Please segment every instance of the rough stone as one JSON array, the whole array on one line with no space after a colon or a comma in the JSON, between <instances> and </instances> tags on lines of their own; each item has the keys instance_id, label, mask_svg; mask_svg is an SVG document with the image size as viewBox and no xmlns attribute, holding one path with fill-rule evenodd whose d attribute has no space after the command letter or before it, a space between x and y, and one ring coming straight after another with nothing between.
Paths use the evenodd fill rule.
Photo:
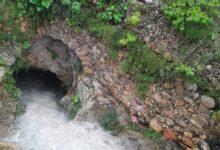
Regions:
<instances>
[{"instance_id":1,"label":"rough stone","mask_svg":"<svg viewBox=\"0 0 220 150\"><path fill-rule=\"evenodd\" d=\"M73 67L75 63L75 67L77 62L77 58L74 53L74 51L69 48L69 47L58 40L56 40L50 37L43 37L38 39L37 39L30 49L28 49L28 54L27 59L29 60L31 67L40 68L38 69L46 70L50 71L56 74L59 79L64 82L66 86L71 86L73 81L73 74L76 68Z\"/></svg>"},{"instance_id":2,"label":"rough stone","mask_svg":"<svg viewBox=\"0 0 220 150\"><path fill-rule=\"evenodd\" d=\"M22 150L20 146L14 143L12 143L0 141L0 150Z\"/></svg>"},{"instance_id":3,"label":"rough stone","mask_svg":"<svg viewBox=\"0 0 220 150\"><path fill-rule=\"evenodd\" d=\"M201 103L208 108L214 108L215 104L215 100L212 98L208 96L204 95L201 97Z\"/></svg>"},{"instance_id":4,"label":"rough stone","mask_svg":"<svg viewBox=\"0 0 220 150\"><path fill-rule=\"evenodd\" d=\"M214 67L211 65L207 65L206 68L208 70L210 70Z\"/></svg>"},{"instance_id":5,"label":"rough stone","mask_svg":"<svg viewBox=\"0 0 220 150\"><path fill-rule=\"evenodd\" d=\"M63 98L61 98L60 102L61 106L65 109L64 110L68 111L69 107L71 103L71 97L68 95L64 96Z\"/></svg>"},{"instance_id":6,"label":"rough stone","mask_svg":"<svg viewBox=\"0 0 220 150\"><path fill-rule=\"evenodd\" d=\"M200 150L210 150L210 148L208 144L209 143L207 143L204 141L199 141L198 144Z\"/></svg>"},{"instance_id":7,"label":"rough stone","mask_svg":"<svg viewBox=\"0 0 220 150\"><path fill-rule=\"evenodd\" d=\"M193 134L191 132L185 131L184 133L184 137L191 138L193 137Z\"/></svg>"},{"instance_id":8,"label":"rough stone","mask_svg":"<svg viewBox=\"0 0 220 150\"><path fill-rule=\"evenodd\" d=\"M163 133L164 137L169 140L173 141L177 141L177 136L175 132L169 129L165 129Z\"/></svg>"},{"instance_id":9,"label":"rough stone","mask_svg":"<svg viewBox=\"0 0 220 150\"><path fill-rule=\"evenodd\" d=\"M2 67L0 67L0 82L2 82L5 72L5 69Z\"/></svg>"},{"instance_id":10,"label":"rough stone","mask_svg":"<svg viewBox=\"0 0 220 150\"><path fill-rule=\"evenodd\" d=\"M188 104L193 106L195 104L193 100L188 97L185 97L184 99Z\"/></svg>"},{"instance_id":11,"label":"rough stone","mask_svg":"<svg viewBox=\"0 0 220 150\"><path fill-rule=\"evenodd\" d=\"M4 108L3 107L3 105L1 101L0 102L0 109Z\"/></svg>"},{"instance_id":12,"label":"rough stone","mask_svg":"<svg viewBox=\"0 0 220 150\"><path fill-rule=\"evenodd\" d=\"M192 139L185 137L184 137L181 139L184 144L190 147L194 146L193 145L193 143Z\"/></svg>"},{"instance_id":13,"label":"rough stone","mask_svg":"<svg viewBox=\"0 0 220 150\"><path fill-rule=\"evenodd\" d=\"M156 119L152 119L154 120L150 121L150 124L149 124L151 128L155 130L157 132L161 132L162 131L162 127L158 122Z\"/></svg>"},{"instance_id":14,"label":"rough stone","mask_svg":"<svg viewBox=\"0 0 220 150\"><path fill-rule=\"evenodd\" d=\"M198 89L198 88L197 84L187 84L186 87L187 90L196 92Z\"/></svg>"}]
</instances>

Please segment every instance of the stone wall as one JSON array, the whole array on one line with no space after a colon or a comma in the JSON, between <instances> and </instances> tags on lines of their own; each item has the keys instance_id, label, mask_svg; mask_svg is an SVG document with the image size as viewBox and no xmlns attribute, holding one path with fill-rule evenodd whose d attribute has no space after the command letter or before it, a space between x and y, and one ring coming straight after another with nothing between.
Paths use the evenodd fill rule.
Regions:
<instances>
[{"instance_id":1,"label":"stone wall","mask_svg":"<svg viewBox=\"0 0 220 150\"><path fill-rule=\"evenodd\" d=\"M76 53L77 57L79 57L82 62L83 68L83 76L96 81L99 85L99 89L103 90L102 92L113 97L112 101L116 101L125 105L131 111L131 120L135 123L140 123L148 125L156 131L162 133L167 139L182 143L185 147L194 148L198 142L206 139L206 129L209 128L212 121L210 118L211 110L215 104L214 100L208 96L200 95L197 86L193 84L188 84L186 85L179 79L169 83L161 83L150 85L148 93L145 100L140 100L136 94L136 90L135 83L130 79L128 75L126 76L121 75L119 69L119 64L109 58L106 47L96 40L88 35L86 31L80 34L77 34L62 22L58 22L44 28L43 26L38 28L38 36L40 37L44 35L51 36L52 38L60 40L70 47L70 53ZM119 55L119 59L124 56L122 51Z\"/></svg>"}]
</instances>

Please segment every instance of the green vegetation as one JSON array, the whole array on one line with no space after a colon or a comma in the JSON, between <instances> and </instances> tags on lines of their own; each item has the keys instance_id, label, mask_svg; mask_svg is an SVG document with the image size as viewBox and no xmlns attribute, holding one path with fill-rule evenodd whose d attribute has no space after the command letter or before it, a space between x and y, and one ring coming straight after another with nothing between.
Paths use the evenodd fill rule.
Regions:
<instances>
[{"instance_id":1,"label":"green vegetation","mask_svg":"<svg viewBox=\"0 0 220 150\"><path fill-rule=\"evenodd\" d=\"M174 27L183 33L186 37L193 38L203 38L208 35L212 36L213 32L209 31L213 31L214 23L214 17L218 15L218 13L219 13L217 9L219 5L219 0L198 0L200 1L194 0L168 0L167 4L166 5L163 10L166 17L168 21L170 21Z\"/></svg>"},{"instance_id":2,"label":"green vegetation","mask_svg":"<svg viewBox=\"0 0 220 150\"><path fill-rule=\"evenodd\" d=\"M109 109L111 110L106 111L101 117L99 121L99 122L101 126L102 127L106 130L111 131L115 133L120 132L118 131L122 130L122 126L119 125L118 116L117 112L113 109Z\"/></svg>"},{"instance_id":3,"label":"green vegetation","mask_svg":"<svg viewBox=\"0 0 220 150\"><path fill-rule=\"evenodd\" d=\"M158 142L162 136L161 134L157 132L150 128L142 128L140 127L136 124L131 123L129 124L125 127L127 130L130 130L141 133L141 135L142 133L144 137L152 140L156 142Z\"/></svg>"},{"instance_id":4,"label":"green vegetation","mask_svg":"<svg viewBox=\"0 0 220 150\"><path fill-rule=\"evenodd\" d=\"M215 112L212 114L212 119L218 122L220 122L220 110Z\"/></svg>"},{"instance_id":5,"label":"green vegetation","mask_svg":"<svg viewBox=\"0 0 220 150\"><path fill-rule=\"evenodd\" d=\"M4 66L5 64L5 62L3 58L1 56L0 59L0 66Z\"/></svg>"},{"instance_id":6,"label":"green vegetation","mask_svg":"<svg viewBox=\"0 0 220 150\"><path fill-rule=\"evenodd\" d=\"M195 69L191 67L184 64L181 64L175 68L175 70L178 72L176 73L180 73L187 77L193 77L195 74Z\"/></svg>"},{"instance_id":7,"label":"green vegetation","mask_svg":"<svg viewBox=\"0 0 220 150\"><path fill-rule=\"evenodd\" d=\"M145 137L156 141L157 140L163 136L159 133L154 131L153 129L149 128L147 129L145 129L143 134L144 134Z\"/></svg>"},{"instance_id":8,"label":"green vegetation","mask_svg":"<svg viewBox=\"0 0 220 150\"><path fill-rule=\"evenodd\" d=\"M13 72L11 70L7 70L4 76L3 81L3 86L6 91L12 98L17 99L19 96L20 98L21 92L16 86L16 83L14 78L13 76Z\"/></svg>"},{"instance_id":9,"label":"green vegetation","mask_svg":"<svg viewBox=\"0 0 220 150\"><path fill-rule=\"evenodd\" d=\"M70 18L79 19L78 15L82 13L82 11L85 6L91 7L97 12L96 16L104 21L111 21L115 23L118 23L122 21L122 19L125 15L125 13L128 8L127 3L122 0L115 1L115 0L106 1L104 0L100 0L94 5L91 1L87 0L20 0L17 2L17 6L18 12L20 17L24 17L27 16L31 18L38 23L39 23L46 19L53 20L57 17L60 16L70 16Z\"/></svg>"},{"instance_id":10,"label":"green vegetation","mask_svg":"<svg viewBox=\"0 0 220 150\"><path fill-rule=\"evenodd\" d=\"M220 85L218 85L213 92L211 92L212 97L215 97L216 99L220 98Z\"/></svg>"},{"instance_id":11,"label":"green vegetation","mask_svg":"<svg viewBox=\"0 0 220 150\"><path fill-rule=\"evenodd\" d=\"M139 24L137 23L140 23L141 19L141 13L140 12L136 12L134 13L125 20L127 24L131 26L135 26Z\"/></svg>"},{"instance_id":12,"label":"green vegetation","mask_svg":"<svg viewBox=\"0 0 220 150\"><path fill-rule=\"evenodd\" d=\"M77 75L81 72L82 68L81 60L80 59L76 59L73 64L73 66L72 66L74 71L75 71Z\"/></svg>"},{"instance_id":13,"label":"green vegetation","mask_svg":"<svg viewBox=\"0 0 220 150\"><path fill-rule=\"evenodd\" d=\"M80 99L78 95L72 95L71 98L71 102L72 104L71 109L69 113L69 117L72 119L74 119L77 114L77 113L81 107L81 104Z\"/></svg>"}]
</instances>

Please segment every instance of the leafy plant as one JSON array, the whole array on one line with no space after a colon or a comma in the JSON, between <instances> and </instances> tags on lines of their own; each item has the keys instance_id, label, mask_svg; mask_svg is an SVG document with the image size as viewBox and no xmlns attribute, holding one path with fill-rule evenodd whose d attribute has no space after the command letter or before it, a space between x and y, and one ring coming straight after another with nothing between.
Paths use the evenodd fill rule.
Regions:
<instances>
[{"instance_id":1,"label":"leafy plant","mask_svg":"<svg viewBox=\"0 0 220 150\"><path fill-rule=\"evenodd\" d=\"M6 92L13 98L17 99L19 96L20 98L21 92L16 86L16 83L14 78L13 76L13 72L11 70L7 70L3 78L3 86Z\"/></svg>"},{"instance_id":2,"label":"leafy plant","mask_svg":"<svg viewBox=\"0 0 220 150\"><path fill-rule=\"evenodd\" d=\"M0 55L0 66L4 66L5 65L5 61Z\"/></svg>"},{"instance_id":3,"label":"leafy plant","mask_svg":"<svg viewBox=\"0 0 220 150\"><path fill-rule=\"evenodd\" d=\"M144 134L145 137L153 140L157 140L163 136L159 133L154 131L153 129L149 128L147 129L145 129L143 134Z\"/></svg>"},{"instance_id":4,"label":"leafy plant","mask_svg":"<svg viewBox=\"0 0 220 150\"><path fill-rule=\"evenodd\" d=\"M102 115L99 121L99 122L101 126L102 127L106 130L116 132L120 131L123 128L119 125L118 116L118 115L114 109L111 109L109 110Z\"/></svg>"},{"instance_id":5,"label":"leafy plant","mask_svg":"<svg viewBox=\"0 0 220 150\"><path fill-rule=\"evenodd\" d=\"M214 24L213 16L216 16L218 12L216 8L220 5L218 0L189 0L168 0L167 4L166 5L163 10L166 17L172 24L172 25L180 31L185 35L191 38L202 38L200 37L210 33L210 29Z\"/></svg>"},{"instance_id":6,"label":"leafy plant","mask_svg":"<svg viewBox=\"0 0 220 150\"><path fill-rule=\"evenodd\" d=\"M187 77L193 77L195 74L195 69L191 67L181 63L180 65L175 68L175 70L178 72L176 73L180 73Z\"/></svg>"},{"instance_id":7,"label":"leafy plant","mask_svg":"<svg viewBox=\"0 0 220 150\"><path fill-rule=\"evenodd\" d=\"M141 13L140 12L136 12L134 13L125 20L128 25L134 26L138 25L138 24L141 20L140 21L141 17Z\"/></svg>"},{"instance_id":8,"label":"leafy plant","mask_svg":"<svg viewBox=\"0 0 220 150\"><path fill-rule=\"evenodd\" d=\"M113 21L114 23L118 23L122 21L122 19L125 15L126 10L128 9L128 5L122 0L117 1L111 0L107 2L104 0L99 0L97 4L97 7L100 11L98 15L98 17L105 21Z\"/></svg>"},{"instance_id":9,"label":"leafy plant","mask_svg":"<svg viewBox=\"0 0 220 150\"><path fill-rule=\"evenodd\" d=\"M220 122L220 110L215 112L212 114L212 119L218 122Z\"/></svg>"},{"instance_id":10,"label":"leafy plant","mask_svg":"<svg viewBox=\"0 0 220 150\"><path fill-rule=\"evenodd\" d=\"M72 95L71 98L71 102L72 104L71 109L69 113L69 115L71 119L76 118L74 117L78 114L77 113L81 107L81 104L80 99L78 95Z\"/></svg>"},{"instance_id":11,"label":"leafy plant","mask_svg":"<svg viewBox=\"0 0 220 150\"><path fill-rule=\"evenodd\" d=\"M141 135L142 133L144 137L152 140L158 141L162 136L161 134L157 132L150 128L143 128L139 126L136 124L131 123L127 125L126 128L126 129L141 133Z\"/></svg>"},{"instance_id":12,"label":"leafy plant","mask_svg":"<svg viewBox=\"0 0 220 150\"><path fill-rule=\"evenodd\" d=\"M128 33L126 33L126 34L123 38L119 40L119 44L122 46L127 46L125 45L131 44L135 42L136 42L137 38L134 34Z\"/></svg>"}]
</instances>

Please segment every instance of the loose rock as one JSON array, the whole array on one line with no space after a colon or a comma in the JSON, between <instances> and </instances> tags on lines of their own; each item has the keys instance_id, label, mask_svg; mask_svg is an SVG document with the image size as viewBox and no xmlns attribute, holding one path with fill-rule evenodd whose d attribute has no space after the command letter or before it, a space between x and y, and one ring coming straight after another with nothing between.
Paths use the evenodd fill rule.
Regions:
<instances>
[{"instance_id":1,"label":"loose rock","mask_svg":"<svg viewBox=\"0 0 220 150\"><path fill-rule=\"evenodd\" d=\"M215 104L215 103L214 99L208 96L205 95L201 97L201 103L208 108L214 108Z\"/></svg>"},{"instance_id":2,"label":"loose rock","mask_svg":"<svg viewBox=\"0 0 220 150\"><path fill-rule=\"evenodd\" d=\"M157 132L161 132L162 128L162 127L158 122L156 119L154 119L149 123L151 124L149 124L152 129L153 129Z\"/></svg>"}]
</instances>

